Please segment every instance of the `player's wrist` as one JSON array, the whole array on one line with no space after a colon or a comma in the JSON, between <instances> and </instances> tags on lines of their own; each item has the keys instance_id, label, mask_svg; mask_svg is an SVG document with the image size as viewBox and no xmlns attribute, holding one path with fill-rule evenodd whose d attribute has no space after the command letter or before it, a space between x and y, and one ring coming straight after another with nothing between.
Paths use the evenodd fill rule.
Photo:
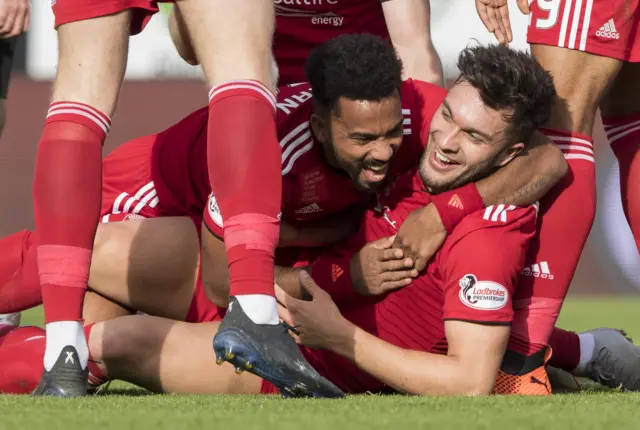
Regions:
<instances>
[{"instance_id":1,"label":"player's wrist","mask_svg":"<svg viewBox=\"0 0 640 430\"><path fill-rule=\"evenodd\" d=\"M326 349L350 359L352 358L355 340L355 331L359 329L356 326L341 315L339 319L335 323L335 327L336 327L334 335L330 337Z\"/></svg>"},{"instance_id":2,"label":"player's wrist","mask_svg":"<svg viewBox=\"0 0 640 430\"><path fill-rule=\"evenodd\" d=\"M453 190L432 196L432 202L436 209L445 231L449 234L466 216L484 208L484 202L474 182Z\"/></svg>"}]
</instances>

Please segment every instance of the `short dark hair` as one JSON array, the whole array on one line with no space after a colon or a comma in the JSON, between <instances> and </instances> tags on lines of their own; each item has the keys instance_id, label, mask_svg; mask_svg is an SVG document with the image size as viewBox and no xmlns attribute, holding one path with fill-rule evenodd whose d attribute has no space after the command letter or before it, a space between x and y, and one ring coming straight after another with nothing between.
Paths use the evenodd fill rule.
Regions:
<instances>
[{"instance_id":1,"label":"short dark hair","mask_svg":"<svg viewBox=\"0 0 640 430\"><path fill-rule=\"evenodd\" d=\"M393 95L395 91L399 91L402 83L402 64L393 47L390 43L377 36L364 34L347 34L338 36L329 40L312 50L306 62L305 70L307 78L312 88L313 100L321 108L331 111L337 107L338 100L343 97L353 100L377 101Z\"/></svg>"},{"instance_id":2,"label":"short dark hair","mask_svg":"<svg viewBox=\"0 0 640 430\"><path fill-rule=\"evenodd\" d=\"M552 77L538 62L534 57L525 52L517 51L501 45L467 47L460 53L457 64L461 73L456 82L466 81L479 91L483 103L489 108L503 112L503 116L510 124L506 131L506 136L509 141L527 143L534 131L548 120L556 97L556 93Z\"/></svg>"}]
</instances>

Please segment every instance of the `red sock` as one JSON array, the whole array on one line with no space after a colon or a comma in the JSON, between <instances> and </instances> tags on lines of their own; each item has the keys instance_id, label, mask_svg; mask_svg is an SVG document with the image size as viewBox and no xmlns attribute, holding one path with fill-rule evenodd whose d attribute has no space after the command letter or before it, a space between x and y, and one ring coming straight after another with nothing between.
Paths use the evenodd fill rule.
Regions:
<instances>
[{"instance_id":1,"label":"red sock","mask_svg":"<svg viewBox=\"0 0 640 430\"><path fill-rule=\"evenodd\" d=\"M21 231L10 236L0 239L0 247L2 254L0 261L0 313L10 313L22 311L42 304L42 298L38 272L35 235L28 231Z\"/></svg>"},{"instance_id":2,"label":"red sock","mask_svg":"<svg viewBox=\"0 0 640 430\"><path fill-rule=\"evenodd\" d=\"M45 347L45 332L41 327L25 326L12 329L4 334L0 339L0 384L0 393L11 394L27 394L32 392L38 384L43 372L42 364Z\"/></svg>"},{"instance_id":3,"label":"red sock","mask_svg":"<svg viewBox=\"0 0 640 430\"><path fill-rule=\"evenodd\" d=\"M86 290L94 238L99 216L101 196L102 146L110 125L110 119L92 107L76 102L55 102L50 107L37 154L34 188L35 221L39 244L38 249L38 264L46 322L81 320L84 295Z\"/></svg>"},{"instance_id":4,"label":"red sock","mask_svg":"<svg viewBox=\"0 0 640 430\"><path fill-rule=\"evenodd\" d=\"M557 130L540 130L561 148L569 165L569 172L540 202L538 233L531 242L513 301L515 315L512 327L512 336L516 335L532 344L546 345L553 330L563 302L575 271L594 219L596 202L595 169L591 137Z\"/></svg>"},{"instance_id":5,"label":"red sock","mask_svg":"<svg viewBox=\"0 0 640 430\"><path fill-rule=\"evenodd\" d=\"M208 160L210 181L224 221L224 240L227 251L230 275L230 295L264 294L274 296L273 277L274 253L279 235L279 216L281 208L282 181L281 174L281 152L276 133L275 114L276 98L264 85L256 81L232 81L213 88L210 93L208 136Z\"/></svg>"},{"instance_id":6,"label":"red sock","mask_svg":"<svg viewBox=\"0 0 640 430\"><path fill-rule=\"evenodd\" d=\"M551 358L548 363L551 366L568 371L575 369L578 365L580 360L580 341L577 333L568 331L558 328L554 328L549 339L549 344L551 347L553 352Z\"/></svg>"},{"instance_id":7,"label":"red sock","mask_svg":"<svg viewBox=\"0 0 640 430\"><path fill-rule=\"evenodd\" d=\"M614 118L603 118L603 122L610 145L619 163L621 196L624 212L632 231L637 247L640 253L640 114L630 116Z\"/></svg>"}]
</instances>

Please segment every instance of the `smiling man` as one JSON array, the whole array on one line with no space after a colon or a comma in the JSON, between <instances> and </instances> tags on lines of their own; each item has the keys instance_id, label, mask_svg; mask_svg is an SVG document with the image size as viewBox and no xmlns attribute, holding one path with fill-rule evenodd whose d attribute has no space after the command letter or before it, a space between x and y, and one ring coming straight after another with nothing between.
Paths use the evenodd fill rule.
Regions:
<instances>
[{"instance_id":1,"label":"smiling man","mask_svg":"<svg viewBox=\"0 0 640 430\"><path fill-rule=\"evenodd\" d=\"M391 46L371 35L352 35L336 38L317 49L308 61L309 83L281 89L278 102L279 139L282 151L283 199L281 247L302 246L310 247L336 242L349 231L334 226L344 224L345 213L370 199L386 177L392 178L415 167L432 130L430 121L447 92L441 88L416 81L401 82L401 66ZM104 221L128 220L102 229L95 249L108 252L108 258L98 252L92 266L92 289L131 308L148 313L191 322L217 321L223 313L208 300L227 285L228 275L222 234L222 215L208 185L205 153L207 109L199 110L163 132L133 140L111 153L104 163L103 203L102 216ZM543 140L531 129L526 152L513 159L517 146L502 161L512 160L507 167L482 172L490 176L470 175L479 181L441 193L431 200L441 202L436 212L452 230L467 214L484 209L484 204L498 203L506 198L508 203L525 204L542 196L562 175L566 166L558 148ZM1 241L7 257L1 262L0 312L18 311L39 303L41 291L31 278L36 238L26 231ZM443 146L437 153L447 160L426 159L445 174L451 169L473 168L479 160L466 159ZM477 133L493 137L496 124L481 116L482 108L465 114L475 114L481 119L467 126L460 132L480 149L491 143L472 140ZM202 266L202 281L195 278L199 255L196 230L186 216L190 216L199 229L203 209L205 221L203 255L215 264ZM472 92L452 92L447 100L459 107L453 117L464 114L466 104L476 105ZM256 371L255 362L248 362L236 351L218 351L218 356L227 357L239 368ZM308 264L310 256L286 250L279 263ZM239 320L248 318L243 309L251 303L234 304L228 313ZM284 360L288 366L305 361L296 348ZM520 192L543 177L544 185L527 194ZM281 390L289 390L289 381L270 378ZM419 229L415 236L431 240L430 231ZM326 395L326 384L311 394ZM135 218L162 218L150 224ZM225 170L224 159L216 167ZM277 326L285 337L282 324ZM484 48L491 52L498 48Z\"/></svg>"},{"instance_id":2,"label":"smiling man","mask_svg":"<svg viewBox=\"0 0 640 430\"><path fill-rule=\"evenodd\" d=\"M302 285L315 296L311 303L283 297L289 309L281 315L297 326L301 341L326 350L300 349L316 370L347 393L390 390L420 394L477 394L490 392L498 375L503 382L507 371L498 372L506 348L528 347L528 338L513 336L509 325L514 321L527 322L526 309L514 313L514 303L525 298L516 288L528 243L535 231L536 211L532 206L497 205L476 210L455 227L425 273L402 290L365 299L354 290L373 292L371 272L381 271L379 264L369 265L380 251L402 278L412 277L404 259L388 247L389 237L414 213L437 196L453 192L456 186L506 171L530 150L535 129L546 117L555 93L550 78L530 56L501 47L467 49L460 55L461 78L449 92L432 93L431 105L424 104L421 116L431 118L420 130L421 140L428 143L418 169L413 168L378 190L378 204L366 212L360 233L331 252L326 252L311 265L312 277L333 297L338 307L306 277ZM191 324L148 316L123 317L86 327L94 362L93 376L124 379L156 391L204 393L273 393L277 388L248 373L236 378L230 366L212 367L211 339L218 330L222 310L207 301L211 288L212 268L205 264L199 268L199 244L193 228L185 219L163 218L155 220L135 220L103 226L99 231L91 281L92 288L119 303L144 312L204 324ZM353 136L339 120L347 121L349 105L356 110L373 104L341 101L339 114L332 108L332 126L313 127L320 140L330 132L334 143L342 136ZM0 350L9 362L40 353L36 343L17 342L22 353L17 353L10 342ZM282 269L278 282L293 295L301 295L297 271ZM26 250L23 267L13 267L11 284L26 283L24 271L30 259ZM545 382L544 370L536 369L534 377ZM563 160L559 152L549 159L550 164ZM500 75L494 75L493 65L500 64ZM384 112L385 102L372 105ZM11 337L20 338L19 332L26 329L16 329ZM212 252L207 239L203 252ZM397 121L388 120L392 131ZM357 174L356 181L370 176ZM95 321L89 308L86 317ZM201 269L202 279L194 278Z\"/></svg>"}]
</instances>

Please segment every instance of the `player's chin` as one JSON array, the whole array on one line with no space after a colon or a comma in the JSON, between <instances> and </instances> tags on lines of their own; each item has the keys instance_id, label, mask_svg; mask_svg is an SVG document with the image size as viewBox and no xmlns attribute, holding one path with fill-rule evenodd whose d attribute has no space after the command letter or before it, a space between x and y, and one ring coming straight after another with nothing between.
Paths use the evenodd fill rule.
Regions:
<instances>
[{"instance_id":1,"label":"player's chin","mask_svg":"<svg viewBox=\"0 0 640 430\"><path fill-rule=\"evenodd\" d=\"M445 175L439 174L432 172L427 172L423 168L420 172L421 179L427 190L432 194L437 194L451 190L453 188L456 181L456 175Z\"/></svg>"},{"instance_id":2,"label":"player's chin","mask_svg":"<svg viewBox=\"0 0 640 430\"><path fill-rule=\"evenodd\" d=\"M372 183L367 183L359 182L358 184L358 188L359 188L361 192L368 193L372 194L378 191L383 187L384 181L380 181L382 182Z\"/></svg>"}]
</instances>

